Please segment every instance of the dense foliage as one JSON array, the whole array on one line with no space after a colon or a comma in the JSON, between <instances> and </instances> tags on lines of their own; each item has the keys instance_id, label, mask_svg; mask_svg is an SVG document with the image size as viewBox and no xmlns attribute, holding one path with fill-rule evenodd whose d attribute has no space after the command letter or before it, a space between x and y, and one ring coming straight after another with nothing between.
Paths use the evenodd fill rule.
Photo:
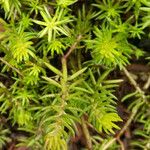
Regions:
<instances>
[{"instance_id":1,"label":"dense foliage","mask_svg":"<svg viewBox=\"0 0 150 150\"><path fill-rule=\"evenodd\" d=\"M132 122L137 125L133 128L132 139L129 143L130 149L141 149L146 150L150 149L150 109L149 96L150 77L149 72L143 87L139 84L134 74L131 74L126 67L135 60L137 61L141 59L149 60L149 52L139 48L137 43L145 39L149 39L150 15L150 0L95 0L91 1L83 0L0 0L0 12L1 16L0 21L0 124L0 149L7 148L10 144L14 142L16 147L20 147L24 146L33 150L61 150L74 149L74 143L78 149L86 148L90 150L120 149L125 150L125 140L131 138L131 134L127 136L129 128ZM126 79L132 86L132 90L125 93L119 98L115 91L121 84L125 84ZM117 109L117 105L123 105L126 109L127 113L125 119ZM114 76L116 71L124 73L125 79L120 75Z\"/></svg>"}]
</instances>

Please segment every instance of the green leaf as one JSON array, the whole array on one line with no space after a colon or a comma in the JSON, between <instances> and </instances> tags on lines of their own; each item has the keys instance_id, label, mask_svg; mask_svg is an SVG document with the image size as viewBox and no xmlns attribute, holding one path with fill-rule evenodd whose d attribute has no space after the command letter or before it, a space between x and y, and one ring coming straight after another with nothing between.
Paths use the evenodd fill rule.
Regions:
<instances>
[{"instance_id":1,"label":"green leaf","mask_svg":"<svg viewBox=\"0 0 150 150\"><path fill-rule=\"evenodd\" d=\"M83 73L87 68L87 67L84 68L78 71L69 77L68 76L68 81L75 79L77 77Z\"/></svg>"},{"instance_id":2,"label":"green leaf","mask_svg":"<svg viewBox=\"0 0 150 150\"><path fill-rule=\"evenodd\" d=\"M127 94L127 95L123 97L121 101L123 102L128 99L134 96L139 92L136 91L134 92L133 92L129 94Z\"/></svg>"},{"instance_id":3,"label":"green leaf","mask_svg":"<svg viewBox=\"0 0 150 150\"><path fill-rule=\"evenodd\" d=\"M108 84L116 84L124 81L122 80L124 79L117 79L115 80L109 80L103 81L103 83Z\"/></svg>"},{"instance_id":4,"label":"green leaf","mask_svg":"<svg viewBox=\"0 0 150 150\"><path fill-rule=\"evenodd\" d=\"M112 70L113 69L109 69L107 70L99 77L97 85L98 83L99 85L102 81L103 83L103 81L108 75Z\"/></svg>"},{"instance_id":5,"label":"green leaf","mask_svg":"<svg viewBox=\"0 0 150 150\"><path fill-rule=\"evenodd\" d=\"M60 76L63 76L61 72L56 68L50 64L46 62L43 63L49 68L49 69L55 73Z\"/></svg>"},{"instance_id":6,"label":"green leaf","mask_svg":"<svg viewBox=\"0 0 150 150\"><path fill-rule=\"evenodd\" d=\"M76 0L64 0L66 1L62 0L56 0L57 4L62 7L66 7L73 4L74 3L78 1Z\"/></svg>"},{"instance_id":7,"label":"green leaf","mask_svg":"<svg viewBox=\"0 0 150 150\"><path fill-rule=\"evenodd\" d=\"M49 82L49 83L54 85L59 88L63 88L62 87L59 83L52 79L44 76L42 76L42 78Z\"/></svg>"}]
</instances>

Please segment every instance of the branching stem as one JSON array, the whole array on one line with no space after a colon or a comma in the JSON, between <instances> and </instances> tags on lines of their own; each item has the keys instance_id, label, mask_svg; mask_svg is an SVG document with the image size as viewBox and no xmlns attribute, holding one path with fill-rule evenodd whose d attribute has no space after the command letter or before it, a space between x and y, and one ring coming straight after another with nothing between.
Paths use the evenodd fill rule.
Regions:
<instances>
[{"instance_id":1,"label":"branching stem","mask_svg":"<svg viewBox=\"0 0 150 150\"><path fill-rule=\"evenodd\" d=\"M136 115L139 108L138 106L135 110L134 108L134 110L130 116L128 120L120 131L115 138L111 139L104 147L103 150L105 150L109 148L115 141L118 141L120 144L122 148L122 150L124 150L124 148L123 148L121 143L120 142L120 138L124 133L127 129L133 120L135 116ZM140 95L141 93L141 98L144 99L142 100L146 102L146 98L144 93L145 92L141 90L141 89L133 78L130 74L126 68L123 68L123 70L125 74L129 80L130 82L138 92Z\"/></svg>"},{"instance_id":2,"label":"branching stem","mask_svg":"<svg viewBox=\"0 0 150 150\"><path fill-rule=\"evenodd\" d=\"M66 60L72 52L76 47L79 41L81 40L82 36L83 35L78 35L77 39L74 43L70 48L66 54L65 53L64 57Z\"/></svg>"},{"instance_id":3,"label":"branching stem","mask_svg":"<svg viewBox=\"0 0 150 150\"><path fill-rule=\"evenodd\" d=\"M119 143L121 147L121 150L125 150L125 147L123 142L119 139L116 140L119 142Z\"/></svg>"}]
</instances>

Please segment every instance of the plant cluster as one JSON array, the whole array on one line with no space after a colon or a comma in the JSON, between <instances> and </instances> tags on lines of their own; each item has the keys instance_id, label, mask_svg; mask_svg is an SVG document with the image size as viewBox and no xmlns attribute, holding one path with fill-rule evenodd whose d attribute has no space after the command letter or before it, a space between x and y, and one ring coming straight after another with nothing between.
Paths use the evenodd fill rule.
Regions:
<instances>
[{"instance_id":1,"label":"plant cluster","mask_svg":"<svg viewBox=\"0 0 150 150\"><path fill-rule=\"evenodd\" d=\"M150 4L149 0L104 0L100 1L96 0L91 1L83 0L56 0L52 1L46 0L0 0L0 12L1 16L0 21L0 81L0 147L3 148L12 142L11 135L14 131L22 134L22 136L16 139L16 147L25 146L34 150L64 150L71 149L72 145L72 138L79 137L79 125L82 129L85 141L82 146L90 150L95 150L116 149L120 147L124 149L121 138L132 122L138 123L138 127L135 129L133 137L138 139L130 143L131 149L141 148L146 150L150 149L150 105L149 100L150 96L148 91L150 82L149 78L143 90L126 68L134 58L138 60L141 56L145 58L148 54L129 41L140 40L144 37L149 38L150 16ZM125 104L131 114L126 121L121 118L116 108L118 103L115 93L116 89L123 80L111 78L111 74L115 69L122 70L133 86L135 90L131 93L123 96L122 103ZM118 124L122 121L126 122L122 127Z\"/></svg>"}]
</instances>

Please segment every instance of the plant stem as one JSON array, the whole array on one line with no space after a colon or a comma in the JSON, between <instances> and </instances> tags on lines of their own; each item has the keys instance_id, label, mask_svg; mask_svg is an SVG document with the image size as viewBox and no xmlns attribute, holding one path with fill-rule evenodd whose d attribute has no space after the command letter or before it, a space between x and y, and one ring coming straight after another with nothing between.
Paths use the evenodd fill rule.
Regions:
<instances>
[{"instance_id":1,"label":"plant stem","mask_svg":"<svg viewBox=\"0 0 150 150\"><path fill-rule=\"evenodd\" d=\"M111 139L106 145L105 143L105 146L103 148L103 150L107 150L116 140L116 138Z\"/></svg>"},{"instance_id":2,"label":"plant stem","mask_svg":"<svg viewBox=\"0 0 150 150\"><path fill-rule=\"evenodd\" d=\"M76 47L79 41L81 40L82 36L83 35L78 35L76 42L72 45L68 51L64 56L65 59L67 59L72 52Z\"/></svg>"},{"instance_id":3,"label":"plant stem","mask_svg":"<svg viewBox=\"0 0 150 150\"><path fill-rule=\"evenodd\" d=\"M150 74L148 74L148 79L143 88L145 90L147 90L150 86Z\"/></svg>"},{"instance_id":4,"label":"plant stem","mask_svg":"<svg viewBox=\"0 0 150 150\"><path fill-rule=\"evenodd\" d=\"M130 82L139 93L140 94L141 94L143 99L145 100L145 98L144 91L142 91L136 82L132 77L126 68L123 68L123 70L125 74L128 78Z\"/></svg>"},{"instance_id":5,"label":"plant stem","mask_svg":"<svg viewBox=\"0 0 150 150\"><path fill-rule=\"evenodd\" d=\"M67 82L67 73L68 75L67 68L67 63L65 58L63 56L61 62L62 60L62 72L64 81Z\"/></svg>"},{"instance_id":6,"label":"plant stem","mask_svg":"<svg viewBox=\"0 0 150 150\"><path fill-rule=\"evenodd\" d=\"M116 140L120 143L121 149L121 150L125 150L125 147L123 142L119 139Z\"/></svg>"},{"instance_id":7,"label":"plant stem","mask_svg":"<svg viewBox=\"0 0 150 150\"><path fill-rule=\"evenodd\" d=\"M84 118L84 116L82 116L81 121L81 123L83 131L86 141L86 145L88 149L88 150L92 150L92 143L91 139L88 128L87 127L86 122Z\"/></svg>"},{"instance_id":8,"label":"plant stem","mask_svg":"<svg viewBox=\"0 0 150 150\"><path fill-rule=\"evenodd\" d=\"M1 57L0 58L1 63L2 62L15 71L21 76L23 76L23 75L18 69L14 67L6 61Z\"/></svg>"},{"instance_id":9,"label":"plant stem","mask_svg":"<svg viewBox=\"0 0 150 150\"><path fill-rule=\"evenodd\" d=\"M127 129L131 123L135 116L137 112L137 108L135 111L133 111L128 120L120 131L116 138L119 139Z\"/></svg>"},{"instance_id":10,"label":"plant stem","mask_svg":"<svg viewBox=\"0 0 150 150\"><path fill-rule=\"evenodd\" d=\"M77 53L77 58L78 66L79 70L82 69L81 62L81 51L80 49Z\"/></svg>"},{"instance_id":11,"label":"plant stem","mask_svg":"<svg viewBox=\"0 0 150 150\"><path fill-rule=\"evenodd\" d=\"M74 43L70 48L68 52L63 56L61 60L62 66L62 71L63 77L61 83L62 81L61 85L62 83L62 96L64 100L64 96L66 99L67 93L67 89L66 85L68 76L67 65L67 58L69 57L72 52L76 47L78 43L81 39L82 37L80 34L77 38L77 39Z\"/></svg>"}]
</instances>

